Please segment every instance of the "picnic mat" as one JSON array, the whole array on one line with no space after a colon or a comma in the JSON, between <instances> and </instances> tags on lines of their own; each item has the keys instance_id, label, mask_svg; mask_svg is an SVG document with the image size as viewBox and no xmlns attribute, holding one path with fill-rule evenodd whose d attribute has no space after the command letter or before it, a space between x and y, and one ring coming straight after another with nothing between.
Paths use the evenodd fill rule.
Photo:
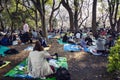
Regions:
<instances>
[{"instance_id":1,"label":"picnic mat","mask_svg":"<svg viewBox=\"0 0 120 80\"><path fill-rule=\"evenodd\" d=\"M63 42L61 38L60 38L56 40L58 41L57 42L62 45L65 44L67 44L67 42Z\"/></svg>"},{"instance_id":2,"label":"picnic mat","mask_svg":"<svg viewBox=\"0 0 120 80\"><path fill-rule=\"evenodd\" d=\"M5 56L4 52L10 49L9 47L4 46L0 45L0 54L1 56Z\"/></svg>"},{"instance_id":3,"label":"picnic mat","mask_svg":"<svg viewBox=\"0 0 120 80\"><path fill-rule=\"evenodd\" d=\"M33 77L29 76L25 73L27 70L27 65L26 60L28 59L26 59L14 68L4 75L4 76L13 77L26 78L31 78ZM58 59L56 63L57 64L62 67L64 67L68 69L67 59L64 57L58 57ZM48 78L44 80L56 80L54 76L53 78Z\"/></svg>"},{"instance_id":4,"label":"picnic mat","mask_svg":"<svg viewBox=\"0 0 120 80\"><path fill-rule=\"evenodd\" d=\"M6 63L1 66L0 65L0 69L6 66L11 62L9 61L3 61Z\"/></svg>"},{"instance_id":5,"label":"picnic mat","mask_svg":"<svg viewBox=\"0 0 120 80\"><path fill-rule=\"evenodd\" d=\"M65 51L81 51L81 49L78 45L72 44L64 44L64 48L63 46L64 50Z\"/></svg>"},{"instance_id":6,"label":"picnic mat","mask_svg":"<svg viewBox=\"0 0 120 80\"><path fill-rule=\"evenodd\" d=\"M55 36L55 34L50 34L52 35L48 35L48 39L56 37Z\"/></svg>"}]
</instances>

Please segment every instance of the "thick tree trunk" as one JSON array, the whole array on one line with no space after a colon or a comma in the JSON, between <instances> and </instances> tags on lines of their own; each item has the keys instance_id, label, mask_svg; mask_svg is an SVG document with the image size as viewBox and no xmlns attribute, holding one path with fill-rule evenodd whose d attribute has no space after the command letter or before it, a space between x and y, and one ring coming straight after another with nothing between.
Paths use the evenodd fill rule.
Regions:
<instances>
[{"instance_id":1,"label":"thick tree trunk","mask_svg":"<svg viewBox=\"0 0 120 80\"><path fill-rule=\"evenodd\" d=\"M73 14L72 10L69 5L68 0L67 1L63 0L61 1L63 6L63 8L64 6L67 11L68 11L69 17L70 29L70 31L74 31L74 19L73 21L74 17L73 19Z\"/></svg>"},{"instance_id":2,"label":"thick tree trunk","mask_svg":"<svg viewBox=\"0 0 120 80\"><path fill-rule=\"evenodd\" d=\"M92 28L93 36L97 36L97 32L96 19L96 12L97 0L94 0L93 3L92 16Z\"/></svg>"},{"instance_id":3,"label":"thick tree trunk","mask_svg":"<svg viewBox=\"0 0 120 80\"><path fill-rule=\"evenodd\" d=\"M47 33L45 21L45 15L43 15L41 20L43 33L43 37L47 38Z\"/></svg>"},{"instance_id":4,"label":"thick tree trunk","mask_svg":"<svg viewBox=\"0 0 120 80\"><path fill-rule=\"evenodd\" d=\"M74 0L75 11L74 16L74 23L75 31L79 31L78 24L78 11L79 1L78 0Z\"/></svg>"},{"instance_id":5,"label":"thick tree trunk","mask_svg":"<svg viewBox=\"0 0 120 80\"><path fill-rule=\"evenodd\" d=\"M74 31L74 27L73 20L73 14L70 10L69 17L70 27L70 31Z\"/></svg>"}]
</instances>

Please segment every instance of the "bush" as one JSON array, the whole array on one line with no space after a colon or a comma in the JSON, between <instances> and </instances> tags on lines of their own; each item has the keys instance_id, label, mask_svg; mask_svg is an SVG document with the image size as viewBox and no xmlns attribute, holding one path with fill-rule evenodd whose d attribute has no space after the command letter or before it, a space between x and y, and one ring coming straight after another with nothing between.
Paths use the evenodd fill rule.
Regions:
<instances>
[{"instance_id":1,"label":"bush","mask_svg":"<svg viewBox=\"0 0 120 80\"><path fill-rule=\"evenodd\" d=\"M120 39L118 39L115 45L116 46L111 47L110 50L110 55L108 57L108 62L107 71L110 72L120 72Z\"/></svg>"}]
</instances>

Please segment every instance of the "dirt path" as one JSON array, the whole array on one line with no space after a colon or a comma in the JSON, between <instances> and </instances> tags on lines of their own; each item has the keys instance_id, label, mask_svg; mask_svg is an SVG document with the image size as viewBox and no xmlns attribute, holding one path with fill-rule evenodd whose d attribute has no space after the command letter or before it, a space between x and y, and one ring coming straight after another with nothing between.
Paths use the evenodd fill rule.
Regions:
<instances>
[{"instance_id":1,"label":"dirt path","mask_svg":"<svg viewBox=\"0 0 120 80\"><path fill-rule=\"evenodd\" d=\"M113 80L110 75L108 74L106 70L107 62L107 57L98 56L94 56L88 53L82 52L64 52L63 49L63 45L59 45L55 39L51 39L49 43L51 44L51 47L49 51L48 52L52 54L54 54L56 52L60 55L58 56L63 56L67 57L69 69L71 76L72 80ZM28 46L28 45L22 45L20 46L16 46L12 47L15 48L20 51L21 51L19 54L3 57L0 57L0 60L8 60L12 62L10 65L2 69L0 69L0 80L16 80L15 78L6 78L2 76L11 69L15 67L18 64L25 58L27 57L29 52L25 52L20 50L22 50ZM19 79L16 79L18 80L21 80L23 79ZM24 80L27 80L25 79L22 80ZM32 44L28 44L30 45Z\"/></svg>"}]
</instances>

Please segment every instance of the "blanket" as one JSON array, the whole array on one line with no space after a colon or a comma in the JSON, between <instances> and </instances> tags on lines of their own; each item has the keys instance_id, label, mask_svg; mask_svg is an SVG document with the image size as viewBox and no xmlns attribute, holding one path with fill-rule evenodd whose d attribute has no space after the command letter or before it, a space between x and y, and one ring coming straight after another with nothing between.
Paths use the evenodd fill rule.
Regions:
<instances>
[{"instance_id":1,"label":"blanket","mask_svg":"<svg viewBox=\"0 0 120 80\"><path fill-rule=\"evenodd\" d=\"M90 47L83 48L78 45L72 44L64 44L64 48L63 46L65 52L66 51L79 51L83 50L85 52L90 53L96 56L102 55L102 53L97 53L97 51L96 46L92 45L94 46L88 46Z\"/></svg>"},{"instance_id":2,"label":"blanket","mask_svg":"<svg viewBox=\"0 0 120 80\"><path fill-rule=\"evenodd\" d=\"M11 62L9 61L3 61L6 63L1 66L0 65L0 69L5 67Z\"/></svg>"},{"instance_id":3,"label":"blanket","mask_svg":"<svg viewBox=\"0 0 120 80\"><path fill-rule=\"evenodd\" d=\"M5 56L4 52L10 49L9 47L3 46L0 45L0 54L1 56Z\"/></svg>"},{"instance_id":4,"label":"blanket","mask_svg":"<svg viewBox=\"0 0 120 80\"><path fill-rule=\"evenodd\" d=\"M13 77L26 78L31 78L33 77L29 76L25 73L27 70L27 65L26 60L28 59L26 59L14 68L4 75L4 76ZM68 68L67 59L64 57L58 57L58 59L56 63L57 64L62 67ZM48 78L45 80L55 80L54 76L53 78Z\"/></svg>"},{"instance_id":5,"label":"blanket","mask_svg":"<svg viewBox=\"0 0 120 80\"><path fill-rule=\"evenodd\" d=\"M81 47L80 49L79 45L71 44L64 44L64 48L63 46L65 52L66 51L81 51Z\"/></svg>"},{"instance_id":6,"label":"blanket","mask_svg":"<svg viewBox=\"0 0 120 80\"><path fill-rule=\"evenodd\" d=\"M52 35L48 35L48 39L56 37L55 36L55 34L50 34Z\"/></svg>"}]
</instances>

